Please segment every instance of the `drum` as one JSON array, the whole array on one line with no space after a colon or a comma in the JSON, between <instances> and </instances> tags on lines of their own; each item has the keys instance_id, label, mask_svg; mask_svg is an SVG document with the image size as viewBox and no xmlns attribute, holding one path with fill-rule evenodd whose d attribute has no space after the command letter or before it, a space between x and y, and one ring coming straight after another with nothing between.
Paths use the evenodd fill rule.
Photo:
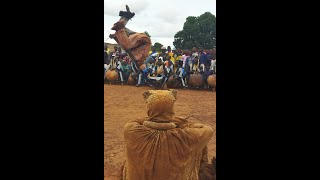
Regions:
<instances>
[{"instance_id":1,"label":"drum","mask_svg":"<svg viewBox=\"0 0 320 180\"><path fill-rule=\"evenodd\" d=\"M128 84L131 85L135 85L136 83L136 79L133 78L132 75L129 75L128 80Z\"/></svg>"},{"instance_id":2,"label":"drum","mask_svg":"<svg viewBox=\"0 0 320 180\"><path fill-rule=\"evenodd\" d=\"M172 76L169 77L167 84L168 88L179 88L180 86L180 82L177 77L176 77L172 75Z\"/></svg>"},{"instance_id":3,"label":"drum","mask_svg":"<svg viewBox=\"0 0 320 180\"><path fill-rule=\"evenodd\" d=\"M214 75L210 75L209 77L208 75L207 82L210 87L216 87L216 76Z\"/></svg>"},{"instance_id":4,"label":"drum","mask_svg":"<svg viewBox=\"0 0 320 180\"><path fill-rule=\"evenodd\" d=\"M191 74L188 82L189 85L195 87L199 87L204 85L204 83L203 78L201 74Z\"/></svg>"},{"instance_id":5,"label":"drum","mask_svg":"<svg viewBox=\"0 0 320 180\"><path fill-rule=\"evenodd\" d=\"M113 81L117 80L119 76L118 77L118 72L115 70L108 70L106 73L106 77L109 81Z\"/></svg>"}]
</instances>

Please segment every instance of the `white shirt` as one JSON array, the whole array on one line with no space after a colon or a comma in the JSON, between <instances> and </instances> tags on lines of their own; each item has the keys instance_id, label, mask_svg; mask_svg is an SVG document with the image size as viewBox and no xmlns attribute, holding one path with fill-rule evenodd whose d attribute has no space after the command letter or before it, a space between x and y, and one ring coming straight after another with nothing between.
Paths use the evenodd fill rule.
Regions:
<instances>
[{"instance_id":1,"label":"white shirt","mask_svg":"<svg viewBox=\"0 0 320 180\"><path fill-rule=\"evenodd\" d=\"M117 69L120 70L122 69L122 63L119 61L117 61L116 66Z\"/></svg>"}]
</instances>

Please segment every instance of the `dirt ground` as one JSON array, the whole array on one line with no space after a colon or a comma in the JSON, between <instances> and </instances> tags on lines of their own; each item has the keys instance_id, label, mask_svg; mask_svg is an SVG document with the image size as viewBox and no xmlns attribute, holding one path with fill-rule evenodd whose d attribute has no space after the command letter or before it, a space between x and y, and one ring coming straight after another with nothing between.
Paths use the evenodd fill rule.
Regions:
<instances>
[{"instance_id":1,"label":"dirt ground","mask_svg":"<svg viewBox=\"0 0 320 180\"><path fill-rule=\"evenodd\" d=\"M146 104L143 99L142 93L147 90L153 90L153 87L138 87L126 85L123 86L119 85L115 85L105 84L104 89L104 165L104 180L119 180L120 174L120 169L126 157L123 130L125 123L130 120L135 119L147 117ZM190 118L189 120L201 122L212 127L214 131L214 135L210 141L208 147L208 152L209 160L216 155L216 93L211 91L203 90L186 90L178 89L177 100L175 103L175 115L185 117L192 115L197 118Z\"/></svg>"}]
</instances>

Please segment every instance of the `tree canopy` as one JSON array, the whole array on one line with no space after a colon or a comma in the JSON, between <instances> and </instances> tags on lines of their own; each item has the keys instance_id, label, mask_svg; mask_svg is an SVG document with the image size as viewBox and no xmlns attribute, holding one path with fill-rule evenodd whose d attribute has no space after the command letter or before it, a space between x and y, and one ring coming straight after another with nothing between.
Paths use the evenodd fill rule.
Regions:
<instances>
[{"instance_id":1,"label":"tree canopy","mask_svg":"<svg viewBox=\"0 0 320 180\"><path fill-rule=\"evenodd\" d=\"M161 51L161 48L163 45L157 42L152 46L155 47L156 51L159 52Z\"/></svg>"},{"instance_id":2,"label":"tree canopy","mask_svg":"<svg viewBox=\"0 0 320 180\"><path fill-rule=\"evenodd\" d=\"M191 49L194 47L206 49L213 49L216 45L216 17L212 14L209 12L205 12L205 13L197 17L191 16L187 17L183 29L175 34L174 39L173 45L177 48L186 49Z\"/></svg>"}]
</instances>

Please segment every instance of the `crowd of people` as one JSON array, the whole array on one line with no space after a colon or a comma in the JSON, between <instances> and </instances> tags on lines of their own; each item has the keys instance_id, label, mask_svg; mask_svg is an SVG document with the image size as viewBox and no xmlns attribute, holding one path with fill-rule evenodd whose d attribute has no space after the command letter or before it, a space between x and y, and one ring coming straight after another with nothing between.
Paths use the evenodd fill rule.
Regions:
<instances>
[{"instance_id":1,"label":"crowd of people","mask_svg":"<svg viewBox=\"0 0 320 180\"><path fill-rule=\"evenodd\" d=\"M119 76L118 80L122 85L127 83L130 75L136 82L136 86L146 85L155 86L156 81L162 89L168 81L170 76L179 81L182 88L187 88L189 79L191 74L201 74L204 82L204 88L210 88L206 82L209 75L216 74L216 62L215 51L211 50L206 50L193 48L192 50L171 49L169 45L166 49L163 45L161 48L161 52L156 51L155 47L153 47L144 63L143 68L137 66L135 62L131 60L130 56L126 53L122 53L120 48L115 47L113 51L107 48L105 50L104 65L105 63L105 75L108 70L116 70Z\"/></svg>"}]
</instances>

